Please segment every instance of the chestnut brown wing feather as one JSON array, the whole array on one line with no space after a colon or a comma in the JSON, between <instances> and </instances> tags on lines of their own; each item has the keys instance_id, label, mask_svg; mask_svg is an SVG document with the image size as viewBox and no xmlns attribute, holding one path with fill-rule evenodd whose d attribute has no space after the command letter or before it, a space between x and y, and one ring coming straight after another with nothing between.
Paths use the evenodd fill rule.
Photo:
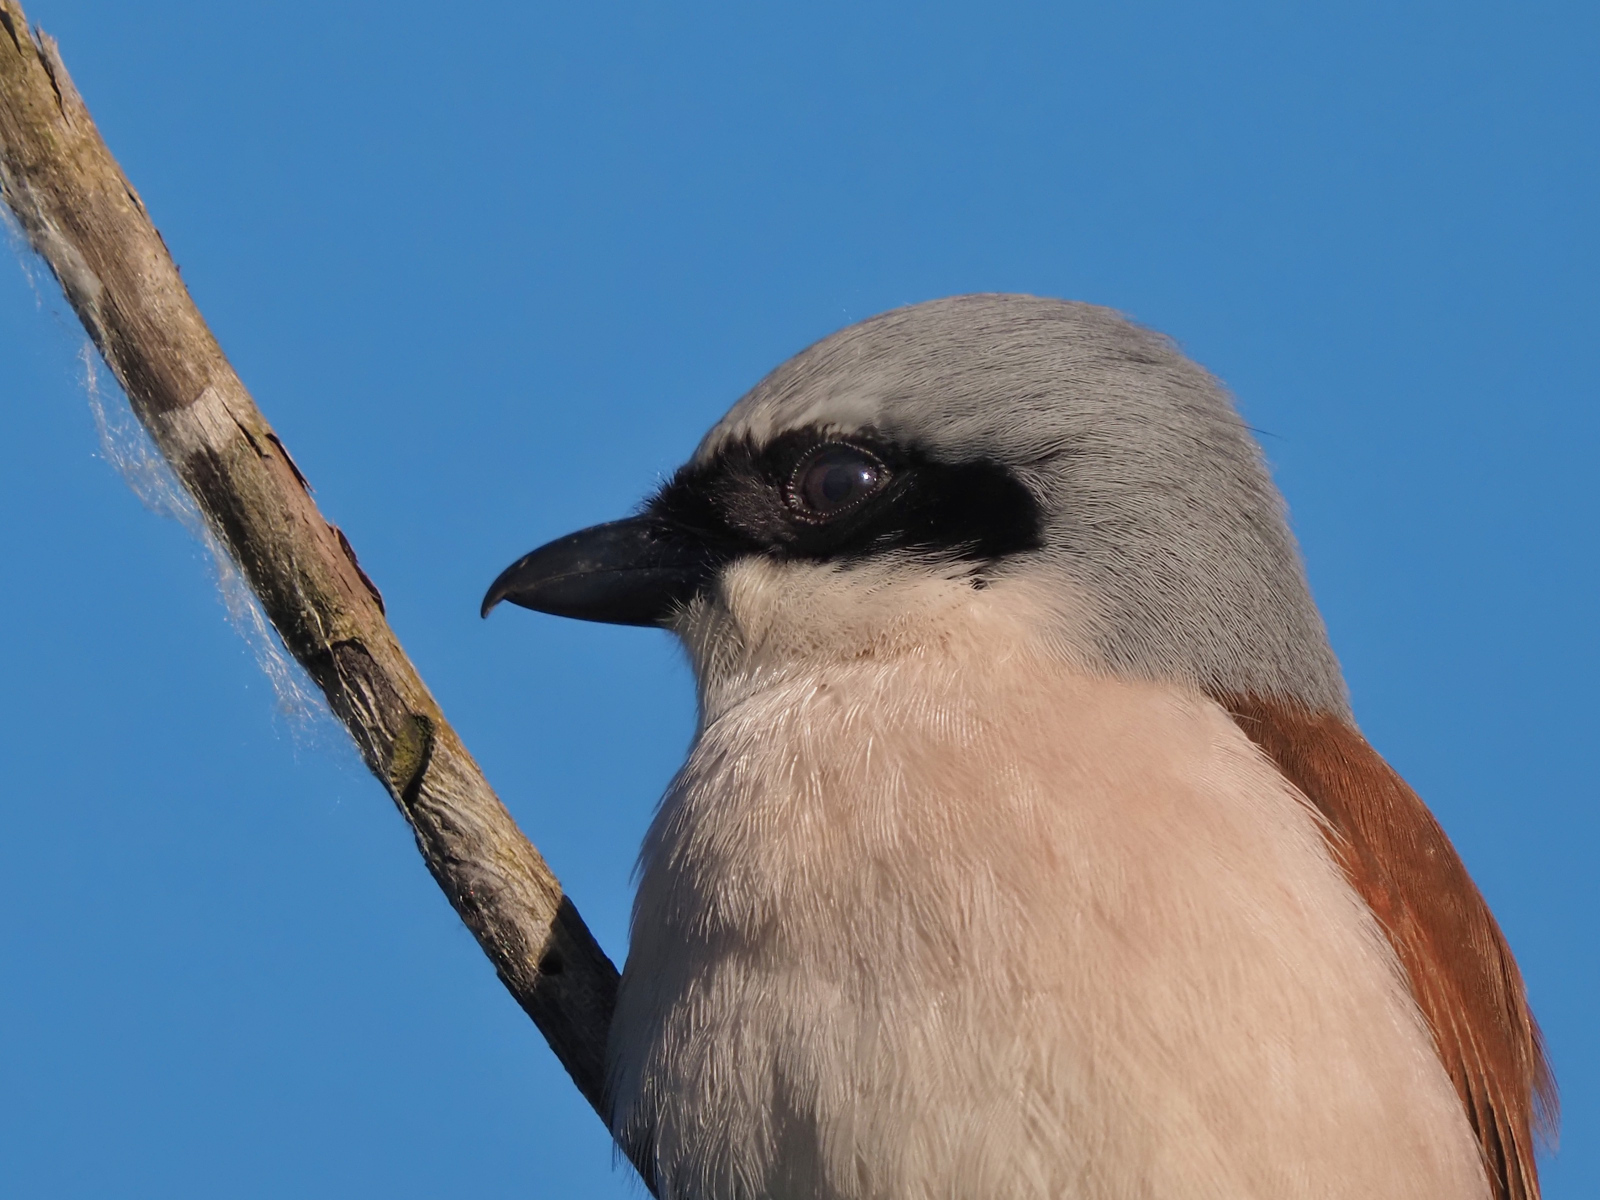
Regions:
<instances>
[{"instance_id":1,"label":"chestnut brown wing feather","mask_svg":"<svg viewBox=\"0 0 1600 1200\"><path fill-rule=\"evenodd\" d=\"M1281 701L1231 696L1219 698L1238 724L1327 819L1330 845L1353 885L1372 908L1397 955L1480 1142L1494 1200L1539 1200L1533 1137L1555 1118L1555 1088L1517 965L1493 916L1442 828L1416 794L1352 726L1333 714L1309 712Z\"/></svg>"}]
</instances>

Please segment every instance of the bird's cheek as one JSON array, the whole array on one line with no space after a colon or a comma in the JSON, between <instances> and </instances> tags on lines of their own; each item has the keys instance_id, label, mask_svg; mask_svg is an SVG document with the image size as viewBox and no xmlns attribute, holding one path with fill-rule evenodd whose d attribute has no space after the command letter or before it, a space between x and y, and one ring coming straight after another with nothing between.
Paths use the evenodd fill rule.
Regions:
<instances>
[{"instance_id":1,"label":"bird's cheek","mask_svg":"<svg viewBox=\"0 0 1600 1200\"><path fill-rule=\"evenodd\" d=\"M840 640L840 621L826 619L826 589L820 586L830 570L817 564L784 563L760 556L751 556L728 563L694 599L680 608L668 626L682 641L695 670L704 703L716 695L740 693L754 680L775 669L816 658L819 652Z\"/></svg>"},{"instance_id":2,"label":"bird's cheek","mask_svg":"<svg viewBox=\"0 0 1600 1200\"><path fill-rule=\"evenodd\" d=\"M719 580L714 580L673 615L667 626L681 641L701 684L727 674L748 656L740 628L722 598Z\"/></svg>"},{"instance_id":3,"label":"bird's cheek","mask_svg":"<svg viewBox=\"0 0 1600 1200\"><path fill-rule=\"evenodd\" d=\"M797 581L786 580L793 565L755 557L735 561L723 569L716 582L714 594L746 645L756 647L767 641L784 610L793 604Z\"/></svg>"}]
</instances>

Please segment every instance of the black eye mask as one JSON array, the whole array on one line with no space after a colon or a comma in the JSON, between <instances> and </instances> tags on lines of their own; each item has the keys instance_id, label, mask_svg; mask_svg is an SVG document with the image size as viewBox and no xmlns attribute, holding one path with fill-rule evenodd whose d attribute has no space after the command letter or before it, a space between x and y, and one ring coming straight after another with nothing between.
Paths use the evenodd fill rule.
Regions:
<instances>
[{"instance_id":1,"label":"black eye mask","mask_svg":"<svg viewBox=\"0 0 1600 1200\"><path fill-rule=\"evenodd\" d=\"M802 429L786 433L759 449L744 441L727 446L708 463L684 468L647 504L646 513L714 539L732 552L816 560L855 559L897 550L956 560L987 561L1040 546L1040 507L1025 486L999 464L983 460L954 464L934 461L920 452L898 448L868 433L845 438ZM847 489L830 502L829 489Z\"/></svg>"},{"instance_id":2,"label":"black eye mask","mask_svg":"<svg viewBox=\"0 0 1600 1200\"><path fill-rule=\"evenodd\" d=\"M942 561L987 562L1040 545L1040 519L1038 504L1018 479L994 462L941 463L865 433L845 438L804 429L787 433L758 449L746 440L727 447L707 463L683 468L634 518L585 529L538 548L502 572L483 599L484 616L502 600L551 614L619 624L662 625L713 581L724 564L746 555L761 555L781 560L856 561L891 552L907 552Z\"/></svg>"}]
</instances>

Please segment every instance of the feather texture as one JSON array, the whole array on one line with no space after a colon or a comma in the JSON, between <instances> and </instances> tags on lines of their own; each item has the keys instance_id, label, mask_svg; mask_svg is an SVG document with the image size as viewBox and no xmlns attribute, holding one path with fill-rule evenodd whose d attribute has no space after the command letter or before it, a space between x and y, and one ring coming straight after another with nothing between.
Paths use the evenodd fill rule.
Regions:
<instances>
[{"instance_id":1,"label":"feather texture","mask_svg":"<svg viewBox=\"0 0 1600 1200\"><path fill-rule=\"evenodd\" d=\"M1370 906L1397 954L1481 1145L1484 1162L1496 1200L1538 1200L1539 1186L1534 1153L1534 1135L1554 1122L1556 1100L1554 1084L1517 965L1501 931L1443 829L1417 795L1354 728L1336 715L1312 712L1284 702L1252 697L1221 697L1241 728L1325 816L1330 844L1351 883Z\"/></svg>"},{"instance_id":2,"label":"feather texture","mask_svg":"<svg viewBox=\"0 0 1600 1200\"><path fill-rule=\"evenodd\" d=\"M610 1041L612 1130L634 1159L653 1165L662 1200L1131 1200L1489 1200L1474 1137L1378 921L1340 870L1310 805L1219 705L1177 685L1117 679L1075 665L1035 631L1061 597L1025 579L1002 575L982 589L912 564L849 567L747 559L728 568L715 597L696 602L679 626L702 688L702 727L643 847L632 937Z\"/></svg>"}]
</instances>

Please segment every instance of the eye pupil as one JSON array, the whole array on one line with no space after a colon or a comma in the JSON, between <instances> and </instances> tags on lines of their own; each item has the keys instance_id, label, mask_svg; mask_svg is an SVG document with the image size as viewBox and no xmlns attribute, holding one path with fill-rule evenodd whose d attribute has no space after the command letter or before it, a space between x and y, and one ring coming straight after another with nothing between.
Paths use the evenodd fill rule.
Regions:
<instances>
[{"instance_id":1,"label":"eye pupil","mask_svg":"<svg viewBox=\"0 0 1600 1200\"><path fill-rule=\"evenodd\" d=\"M814 453L802 462L796 473L791 495L796 507L806 514L815 517L834 516L852 507L878 490L888 474L878 461L863 451L847 446L830 446Z\"/></svg>"},{"instance_id":2,"label":"eye pupil","mask_svg":"<svg viewBox=\"0 0 1600 1200\"><path fill-rule=\"evenodd\" d=\"M860 468L835 467L826 469L821 485L822 495L827 502L835 504L848 499L858 487L865 489L871 485L871 471Z\"/></svg>"}]
</instances>

